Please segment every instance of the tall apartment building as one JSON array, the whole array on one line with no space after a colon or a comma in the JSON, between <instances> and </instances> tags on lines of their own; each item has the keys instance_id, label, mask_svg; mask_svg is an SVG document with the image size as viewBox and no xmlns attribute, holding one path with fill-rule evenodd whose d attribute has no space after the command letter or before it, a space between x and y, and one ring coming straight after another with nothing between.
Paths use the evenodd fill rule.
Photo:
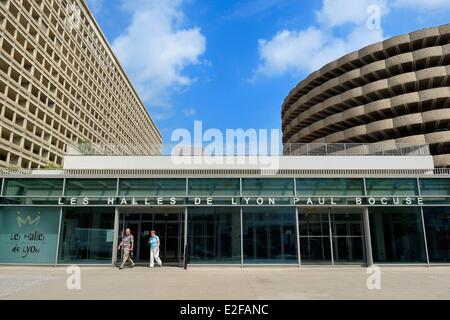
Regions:
<instances>
[{"instance_id":1,"label":"tall apartment building","mask_svg":"<svg viewBox=\"0 0 450 320\"><path fill-rule=\"evenodd\" d=\"M51 164L62 165L64 155L69 145L84 143L107 146L111 152L149 154L157 152L162 140L158 130L88 8L83 0L0 0L0 167L42 168Z\"/></svg>"},{"instance_id":2,"label":"tall apartment building","mask_svg":"<svg viewBox=\"0 0 450 320\"><path fill-rule=\"evenodd\" d=\"M283 143L370 143L381 142L386 143L429 144L436 167L450 167L450 23L401 35L368 46L331 62L302 80L287 96L282 107Z\"/></svg>"}]
</instances>

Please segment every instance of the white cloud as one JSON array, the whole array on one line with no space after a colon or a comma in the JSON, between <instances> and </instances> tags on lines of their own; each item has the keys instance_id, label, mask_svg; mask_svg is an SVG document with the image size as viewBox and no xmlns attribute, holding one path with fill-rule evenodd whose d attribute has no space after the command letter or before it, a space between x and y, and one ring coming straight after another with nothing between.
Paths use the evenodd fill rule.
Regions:
<instances>
[{"instance_id":1,"label":"white cloud","mask_svg":"<svg viewBox=\"0 0 450 320\"><path fill-rule=\"evenodd\" d=\"M174 90L182 90L196 81L183 72L187 66L201 63L200 56L205 52L206 40L198 27L188 28L182 27L185 20L181 7L182 0L123 0L123 8L132 14L132 20L126 31L114 40L112 46L144 101L159 109L160 115L154 113L155 118L164 118L171 115L170 94Z\"/></svg>"},{"instance_id":2,"label":"white cloud","mask_svg":"<svg viewBox=\"0 0 450 320\"><path fill-rule=\"evenodd\" d=\"M320 68L327 63L344 55L372 43L383 40L383 30L379 28L369 28L366 23L370 16L371 12L367 13L367 8L374 3L379 6L381 15L388 11L384 1L354 0L324 0L322 9L315 14L320 27L312 27L302 30L284 30L277 33L270 40L260 39L258 48L260 63L254 75L253 79L259 76L275 76L290 72L298 73L303 72L310 72ZM336 36L333 29L348 23L352 24L350 30L344 36Z\"/></svg>"},{"instance_id":3,"label":"white cloud","mask_svg":"<svg viewBox=\"0 0 450 320\"><path fill-rule=\"evenodd\" d=\"M190 117L195 115L196 114L196 110L193 108L187 108L183 110L183 112L186 117Z\"/></svg>"},{"instance_id":4,"label":"white cloud","mask_svg":"<svg viewBox=\"0 0 450 320\"><path fill-rule=\"evenodd\" d=\"M325 31L311 27L302 31L293 31L285 30L278 33L271 40L260 40L259 45L259 52L262 63L259 65L257 73L266 76L279 75L289 71L300 72L304 71L311 72L319 68L325 64L349 52L356 50L369 44L383 39L382 30L369 31L363 27L356 28L345 38L336 37Z\"/></svg>"},{"instance_id":5,"label":"white cloud","mask_svg":"<svg viewBox=\"0 0 450 320\"><path fill-rule=\"evenodd\" d=\"M399 7L408 8L416 10L420 10L441 9L449 9L450 7L450 0L395 0L394 2L394 6Z\"/></svg>"},{"instance_id":6,"label":"white cloud","mask_svg":"<svg viewBox=\"0 0 450 320\"><path fill-rule=\"evenodd\" d=\"M323 26L334 27L349 23L358 24L365 23L368 17L367 9L371 6L378 6L383 14L386 14L388 10L386 0L324 0L322 6L321 10L316 12L317 21Z\"/></svg>"}]
</instances>

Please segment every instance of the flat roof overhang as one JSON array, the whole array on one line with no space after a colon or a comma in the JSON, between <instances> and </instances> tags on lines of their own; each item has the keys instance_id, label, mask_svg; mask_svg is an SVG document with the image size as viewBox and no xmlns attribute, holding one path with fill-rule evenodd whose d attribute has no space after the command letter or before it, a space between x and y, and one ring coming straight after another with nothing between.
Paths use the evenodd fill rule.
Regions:
<instances>
[{"instance_id":1,"label":"flat roof overhang","mask_svg":"<svg viewBox=\"0 0 450 320\"><path fill-rule=\"evenodd\" d=\"M395 155L389 156L376 156L372 155L358 156L245 156L105 156L66 156L64 160L64 170L71 170L232 170L338 170L369 170L373 169L386 170L417 169L434 169L432 156L427 155L415 156L399 156Z\"/></svg>"}]
</instances>

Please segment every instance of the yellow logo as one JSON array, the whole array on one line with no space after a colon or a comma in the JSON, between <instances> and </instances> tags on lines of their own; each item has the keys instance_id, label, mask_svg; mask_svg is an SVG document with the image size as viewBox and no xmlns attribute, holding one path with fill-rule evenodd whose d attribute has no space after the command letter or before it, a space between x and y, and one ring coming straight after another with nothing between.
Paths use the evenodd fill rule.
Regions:
<instances>
[{"instance_id":1,"label":"yellow logo","mask_svg":"<svg viewBox=\"0 0 450 320\"><path fill-rule=\"evenodd\" d=\"M36 226L39 224L40 220L40 212L37 213L37 216L32 218L31 215L28 215L24 218L21 217L21 213L19 212L17 212L17 223L19 227L22 227L22 225L32 225Z\"/></svg>"}]
</instances>

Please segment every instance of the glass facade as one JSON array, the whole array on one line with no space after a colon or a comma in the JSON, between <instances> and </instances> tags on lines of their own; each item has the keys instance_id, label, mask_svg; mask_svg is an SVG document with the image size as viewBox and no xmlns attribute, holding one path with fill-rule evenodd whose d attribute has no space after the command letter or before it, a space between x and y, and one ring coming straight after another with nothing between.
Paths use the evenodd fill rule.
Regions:
<instances>
[{"instance_id":1,"label":"glass facade","mask_svg":"<svg viewBox=\"0 0 450 320\"><path fill-rule=\"evenodd\" d=\"M373 257L375 263L402 263L407 262L409 263L426 262L426 257L421 216L420 208L416 207L410 208L403 208L387 207L385 208L369 208L371 234Z\"/></svg>"},{"instance_id":2,"label":"glass facade","mask_svg":"<svg viewBox=\"0 0 450 320\"><path fill-rule=\"evenodd\" d=\"M366 260L365 238L364 234L362 209L358 208L299 208L299 229L301 260L302 264L364 264Z\"/></svg>"},{"instance_id":3,"label":"glass facade","mask_svg":"<svg viewBox=\"0 0 450 320\"><path fill-rule=\"evenodd\" d=\"M27 178L25 179L4 179L2 191L2 202L6 204L19 205L45 205L50 204L51 198L61 196L63 191L63 179L31 179Z\"/></svg>"},{"instance_id":4,"label":"glass facade","mask_svg":"<svg viewBox=\"0 0 450 320\"><path fill-rule=\"evenodd\" d=\"M119 179L119 195L122 196L186 196L186 179L175 178L173 179Z\"/></svg>"},{"instance_id":5,"label":"glass facade","mask_svg":"<svg viewBox=\"0 0 450 320\"><path fill-rule=\"evenodd\" d=\"M247 179L242 179L242 195L245 196L294 196L294 179L265 178L249 178Z\"/></svg>"},{"instance_id":6,"label":"glass facade","mask_svg":"<svg viewBox=\"0 0 450 320\"><path fill-rule=\"evenodd\" d=\"M114 234L114 209L110 208L80 208L65 208L63 212L58 262L65 264L79 263L94 264L100 264L111 263Z\"/></svg>"},{"instance_id":7,"label":"glass facade","mask_svg":"<svg viewBox=\"0 0 450 320\"><path fill-rule=\"evenodd\" d=\"M325 208L299 208L299 229L301 261L304 264L332 264L331 253L331 240L330 233L329 210Z\"/></svg>"},{"instance_id":8,"label":"glass facade","mask_svg":"<svg viewBox=\"0 0 450 320\"><path fill-rule=\"evenodd\" d=\"M450 207L423 207L424 220L428 249L428 253L430 262L450 262Z\"/></svg>"},{"instance_id":9,"label":"glass facade","mask_svg":"<svg viewBox=\"0 0 450 320\"><path fill-rule=\"evenodd\" d=\"M188 218L189 254L189 263L205 263L209 264L224 263L241 263L241 246L240 223L240 212L239 208L215 207L217 208L190 208Z\"/></svg>"},{"instance_id":10,"label":"glass facade","mask_svg":"<svg viewBox=\"0 0 450 320\"><path fill-rule=\"evenodd\" d=\"M366 250L365 237L363 223L363 214L361 209L345 208L338 208L334 210L330 210L331 233L333 245L333 260L335 264L362 264L366 263Z\"/></svg>"},{"instance_id":11,"label":"glass facade","mask_svg":"<svg viewBox=\"0 0 450 320\"><path fill-rule=\"evenodd\" d=\"M149 240L151 231L154 230L160 239L160 258L164 260L166 264L178 264L181 258L183 247L184 237L184 210L177 208L173 209L169 208L152 208L144 210L138 210L130 208L119 215L119 228L117 236L118 244L121 240L125 229L129 228L135 240L135 249L134 262L148 262L150 258L150 249Z\"/></svg>"},{"instance_id":12,"label":"glass facade","mask_svg":"<svg viewBox=\"0 0 450 320\"><path fill-rule=\"evenodd\" d=\"M362 179L329 178L313 178L311 179L296 179L296 187L297 195L302 196L364 196L364 184Z\"/></svg>"},{"instance_id":13,"label":"glass facade","mask_svg":"<svg viewBox=\"0 0 450 320\"><path fill-rule=\"evenodd\" d=\"M404 178L385 178L381 179L377 178L370 178L366 180L366 184L367 196L413 196L418 195L418 188L416 179Z\"/></svg>"},{"instance_id":14,"label":"glass facade","mask_svg":"<svg viewBox=\"0 0 450 320\"><path fill-rule=\"evenodd\" d=\"M37 208L31 207L0 207L0 263L23 264L54 264L56 255L58 231L60 216L60 209L41 207Z\"/></svg>"},{"instance_id":15,"label":"glass facade","mask_svg":"<svg viewBox=\"0 0 450 320\"><path fill-rule=\"evenodd\" d=\"M266 208L243 208L243 254L244 262L249 263L297 263L296 235L295 212L295 208Z\"/></svg>"},{"instance_id":16,"label":"glass facade","mask_svg":"<svg viewBox=\"0 0 450 320\"><path fill-rule=\"evenodd\" d=\"M426 179L419 179L420 188L421 196L425 197L428 204L439 205L450 205L450 179L437 179L430 178Z\"/></svg>"},{"instance_id":17,"label":"glass facade","mask_svg":"<svg viewBox=\"0 0 450 320\"><path fill-rule=\"evenodd\" d=\"M111 196L115 196L117 187L117 180L113 179L101 179L103 180L95 179L67 179L65 184L65 188L64 195L74 197L83 197L87 196L92 197L99 196L97 197Z\"/></svg>"},{"instance_id":18,"label":"glass facade","mask_svg":"<svg viewBox=\"0 0 450 320\"><path fill-rule=\"evenodd\" d=\"M450 263L450 178L444 177L347 178L339 177L315 178L264 177L174 178L49 178L42 177L1 178L0 207L0 264L110 264L121 257L114 249L124 227L131 227L136 238L139 262L148 259L148 232L156 228L164 246L161 255L164 260L178 262L184 259L185 242L188 247L188 261L192 264L309 264L326 265L349 264L363 265L372 260L376 263ZM372 257L366 256L370 244ZM365 225L371 230L368 240Z\"/></svg>"},{"instance_id":19,"label":"glass facade","mask_svg":"<svg viewBox=\"0 0 450 320\"><path fill-rule=\"evenodd\" d=\"M210 179L189 179L189 183L188 190L190 196L240 196L240 179L232 178L213 179L209 178Z\"/></svg>"}]
</instances>

